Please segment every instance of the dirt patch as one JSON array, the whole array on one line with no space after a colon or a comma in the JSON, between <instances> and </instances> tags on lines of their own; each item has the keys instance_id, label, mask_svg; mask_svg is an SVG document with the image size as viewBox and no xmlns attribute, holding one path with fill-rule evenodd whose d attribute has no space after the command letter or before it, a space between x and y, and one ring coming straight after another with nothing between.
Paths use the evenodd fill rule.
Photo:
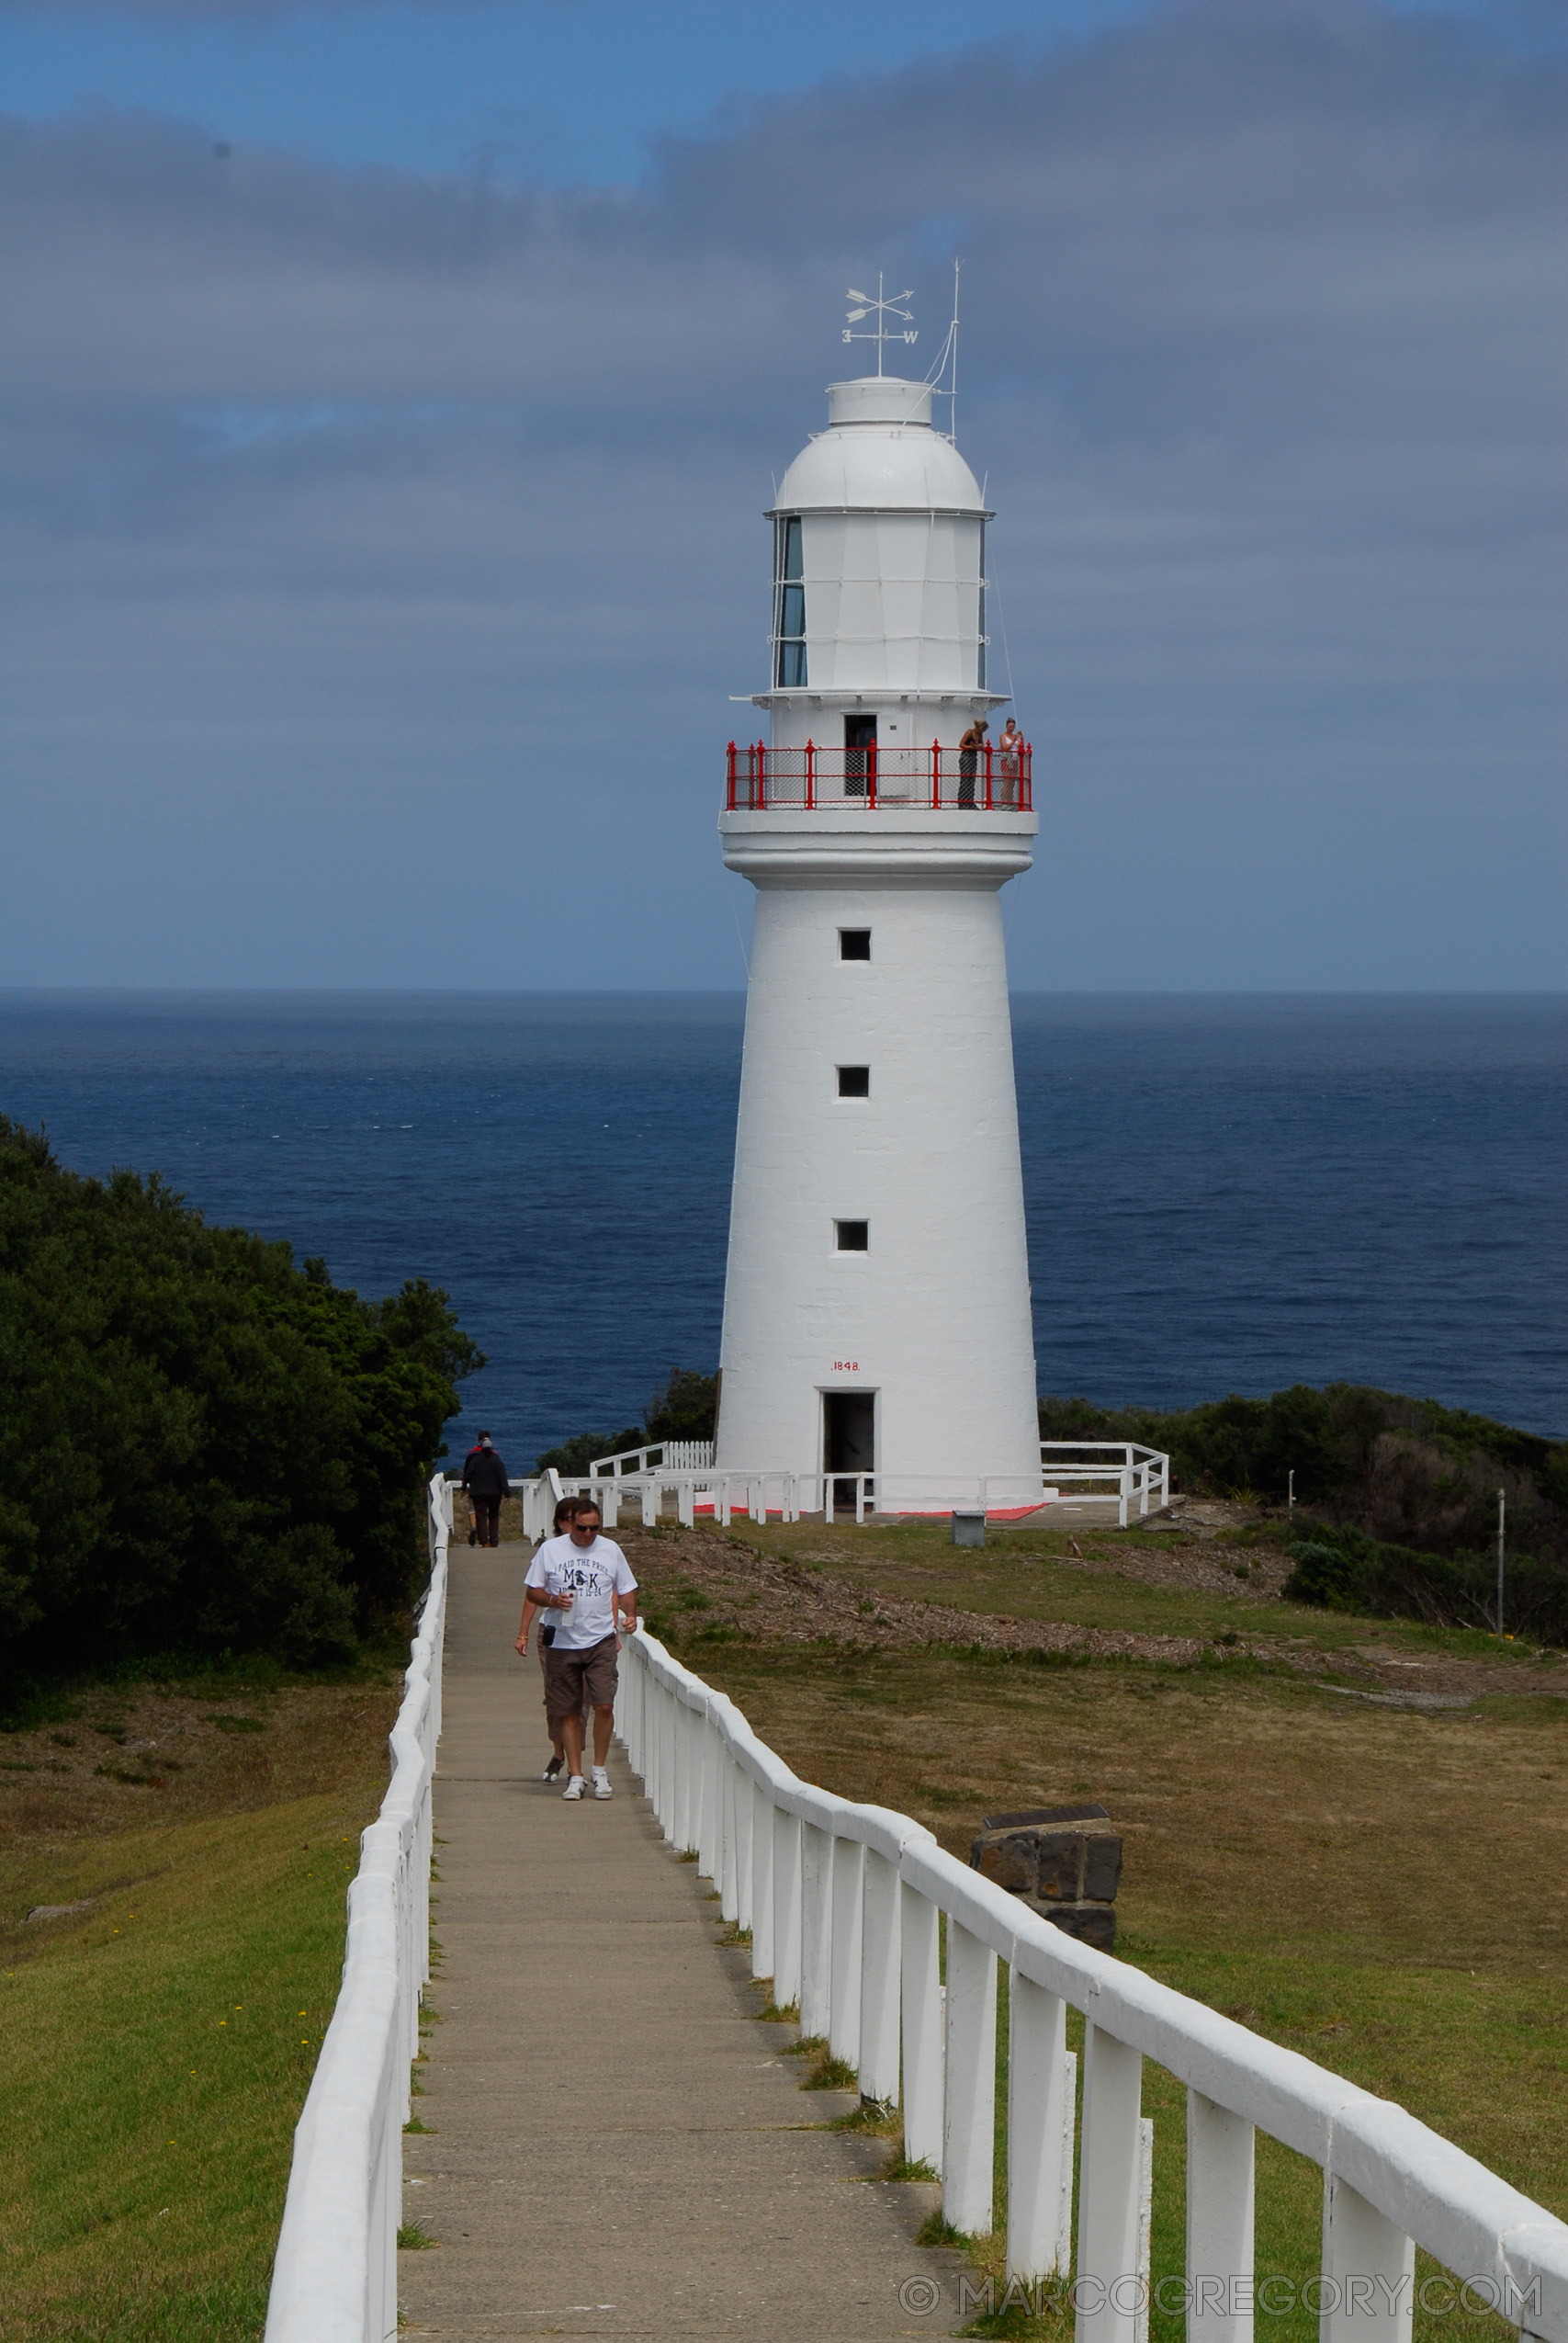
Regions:
<instances>
[{"instance_id":1,"label":"dirt patch","mask_svg":"<svg viewBox=\"0 0 1568 2343\"><path fill-rule=\"evenodd\" d=\"M1526 1668L1513 1659L1391 1653L1347 1622L1347 1643L1337 1650L1279 1632L1241 1632L1224 1643L1195 1635L1160 1635L984 1613L874 1592L844 1573L843 1552L803 1550L797 1558L777 1556L716 1527L648 1532L628 1526L615 1533L639 1579L655 1630L673 1632L701 1668L701 1647L739 1640L792 1646L824 1641L859 1651L912 1650L936 1645L1194 1666L1199 1660L1247 1657L1278 1663L1315 1681L1329 1675L1415 1708L1494 1694L1568 1696L1568 1670L1555 1656ZM1084 1539L1077 1554L1053 1553L1053 1565L1127 1576L1170 1590L1200 1588L1253 1599L1265 1617L1292 1566L1274 1547L1212 1544L1161 1550ZM1226 1507L1250 1522L1245 1508Z\"/></svg>"},{"instance_id":2,"label":"dirt patch","mask_svg":"<svg viewBox=\"0 0 1568 2343\"><path fill-rule=\"evenodd\" d=\"M812 1568L813 1559L839 1567L841 1555L804 1553L798 1561L773 1556L722 1531L699 1529L677 1533L618 1530L615 1534L627 1554L654 1616L686 1636L717 1640L735 1636L786 1645L829 1640L856 1650L896 1650L943 1644L998 1650L1037 1650L1168 1660L1190 1666L1210 1647L1198 1637L1156 1636L1022 1619L863 1592L834 1568Z\"/></svg>"}]
</instances>

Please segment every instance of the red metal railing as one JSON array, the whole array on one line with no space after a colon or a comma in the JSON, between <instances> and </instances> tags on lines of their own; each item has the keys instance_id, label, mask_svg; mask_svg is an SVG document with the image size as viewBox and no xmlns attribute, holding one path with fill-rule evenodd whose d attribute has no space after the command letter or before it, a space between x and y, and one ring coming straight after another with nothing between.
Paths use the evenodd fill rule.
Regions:
<instances>
[{"instance_id":1,"label":"red metal railing","mask_svg":"<svg viewBox=\"0 0 1568 2343\"><path fill-rule=\"evenodd\" d=\"M1015 749L1004 738L971 752L933 742L926 749L870 746L825 750L808 741L803 748L772 749L762 742L728 748L727 810L773 808L874 810L881 807L1010 810L1032 810L1032 746L1021 738Z\"/></svg>"}]
</instances>

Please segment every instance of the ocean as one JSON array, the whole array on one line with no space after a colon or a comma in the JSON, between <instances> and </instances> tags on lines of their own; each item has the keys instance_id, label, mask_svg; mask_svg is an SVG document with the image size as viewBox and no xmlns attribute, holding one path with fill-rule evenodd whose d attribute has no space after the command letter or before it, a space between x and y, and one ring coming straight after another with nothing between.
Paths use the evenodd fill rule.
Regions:
<instances>
[{"instance_id":1,"label":"ocean","mask_svg":"<svg viewBox=\"0 0 1568 2343\"><path fill-rule=\"evenodd\" d=\"M1041 1389L1162 1407L1342 1378L1430 1397L1560 1438L1568 1432L1568 1001L1560 996L1018 996L1013 1021ZM83 1172L158 1170L214 1223L239 1223L325 1258L334 1279L373 1296L416 1274L446 1287L488 1358L447 1437L457 1454L483 1422L516 1472L566 1434L635 1424L669 1368L716 1365L744 1001L737 995L90 993L0 992L0 1112L47 1130L60 1160Z\"/></svg>"}]
</instances>

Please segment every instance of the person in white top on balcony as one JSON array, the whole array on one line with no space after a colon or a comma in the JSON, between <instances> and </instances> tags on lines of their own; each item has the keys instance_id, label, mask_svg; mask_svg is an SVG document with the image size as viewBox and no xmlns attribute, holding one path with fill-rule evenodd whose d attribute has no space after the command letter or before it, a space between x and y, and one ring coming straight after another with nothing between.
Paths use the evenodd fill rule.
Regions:
<instances>
[{"instance_id":1,"label":"person in white top on balcony","mask_svg":"<svg viewBox=\"0 0 1568 2343\"><path fill-rule=\"evenodd\" d=\"M618 1627L635 1630L637 1582L620 1547L600 1534L600 1509L590 1497L574 1500L569 1535L551 1538L538 1547L525 1579L525 1597L554 1614L555 1636L545 1661L547 1715L552 1737L563 1740L570 1776L563 1798L574 1802L583 1798L587 1787L582 1772L584 1698L593 1710L593 1795L600 1800L612 1796L607 1769L617 1677Z\"/></svg>"},{"instance_id":2,"label":"person in white top on balcony","mask_svg":"<svg viewBox=\"0 0 1568 2343\"><path fill-rule=\"evenodd\" d=\"M1020 801L1020 784L1022 767L1023 735L1010 714L998 743L1000 771L1000 802L1005 807L1016 807Z\"/></svg>"}]
</instances>

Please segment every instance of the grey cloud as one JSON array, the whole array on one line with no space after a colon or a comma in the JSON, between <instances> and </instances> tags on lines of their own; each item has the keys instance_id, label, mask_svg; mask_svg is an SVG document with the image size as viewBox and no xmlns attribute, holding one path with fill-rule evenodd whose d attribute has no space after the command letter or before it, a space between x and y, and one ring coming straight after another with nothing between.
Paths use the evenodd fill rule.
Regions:
<instances>
[{"instance_id":1,"label":"grey cloud","mask_svg":"<svg viewBox=\"0 0 1568 2343\"><path fill-rule=\"evenodd\" d=\"M1557 57L1517 57L1473 27L1347 5L1181 7L1032 65L1006 48L761 109L734 136L671 143L646 191L574 195L241 153L218 165L201 131L121 114L0 130L1 295L12 330L0 455L13 520L0 576L14 612L0 653L14 781L10 867L68 815L103 912L74 945L25 893L8 911L0 977L731 982L737 957L710 827L729 695L761 681L769 479L820 419L843 285L882 264L919 286L922 360L938 340L952 244L966 256L961 440L990 481L1005 651L1048 778L1051 850L1013 928L1020 979L1094 983L1558 982L1542 838L1553 818L1564 70ZM413 915L433 835L457 854L472 821L510 873L588 855L605 897L609 959L582 973L545 887L525 919L443 934ZM319 918L296 821L324 856L354 858L375 901ZM235 863L252 883L221 922L189 909Z\"/></svg>"}]
</instances>

